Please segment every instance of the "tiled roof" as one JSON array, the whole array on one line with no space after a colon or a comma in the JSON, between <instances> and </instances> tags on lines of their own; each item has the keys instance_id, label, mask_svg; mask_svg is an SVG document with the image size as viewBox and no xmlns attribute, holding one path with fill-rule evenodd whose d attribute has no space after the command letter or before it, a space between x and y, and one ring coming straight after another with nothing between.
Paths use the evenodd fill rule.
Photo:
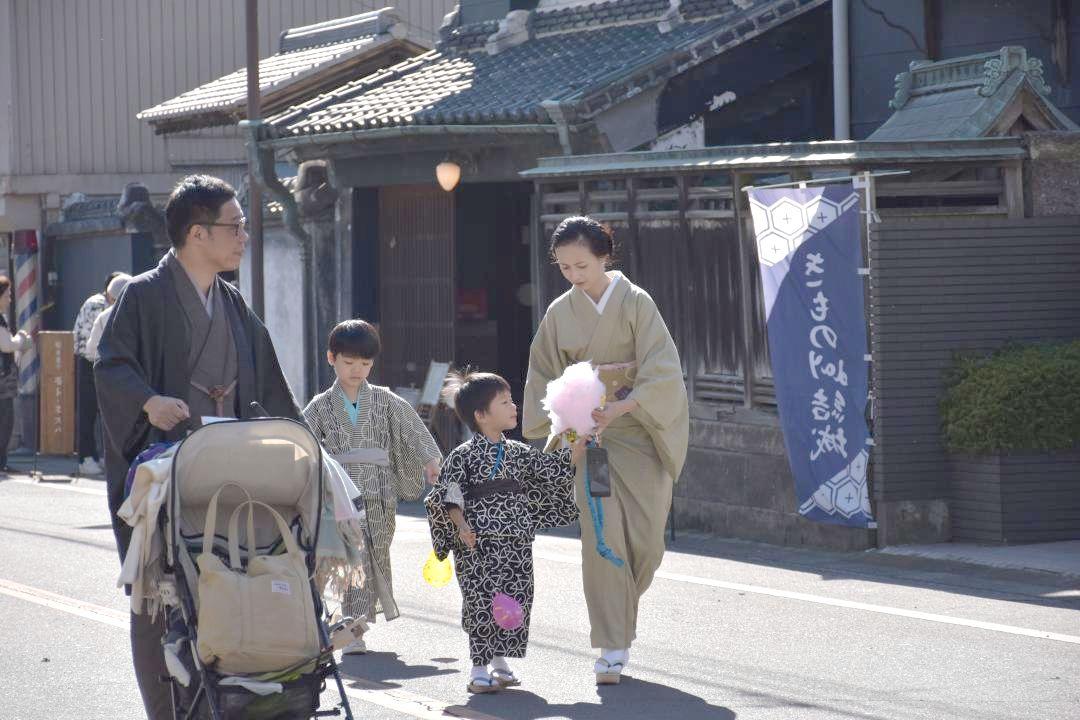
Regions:
<instances>
[{"instance_id":1,"label":"tiled roof","mask_svg":"<svg viewBox=\"0 0 1080 720\"><path fill-rule=\"evenodd\" d=\"M1028 105L1040 110L1046 124L1054 129L1077 130L1077 126L1047 99L1050 91L1043 78L1041 61L1028 57L1024 47L1004 47L1000 51L934 62L913 62L910 70L897 76L895 97L889 104L896 112L868 138L880 141L975 138L990 134L1019 93L1027 93L1031 101Z\"/></svg>"},{"instance_id":2,"label":"tiled roof","mask_svg":"<svg viewBox=\"0 0 1080 720\"><path fill-rule=\"evenodd\" d=\"M611 24L655 20L664 14L670 6L669 0L610 0L606 2L599 2L579 7L567 7L544 12L536 12L534 19L534 31L538 36L554 32L589 29ZM714 2L710 5L733 5L730 1Z\"/></svg>"},{"instance_id":3,"label":"tiled roof","mask_svg":"<svg viewBox=\"0 0 1080 720\"><path fill-rule=\"evenodd\" d=\"M444 41L433 51L345 85L269 118L274 136L313 134L405 125L552 123L542 104L552 100L574 108L579 117L588 118L719 53L792 17L822 4L827 0L718 0L710 5L721 13L711 18L677 24L668 32L661 32L657 20L670 7L666 0L619 0L534 14L530 20L535 38L491 55L485 52L464 52L453 29L444 29ZM609 23L592 29L589 23L602 17ZM577 29L584 18L588 29Z\"/></svg>"},{"instance_id":4,"label":"tiled roof","mask_svg":"<svg viewBox=\"0 0 1080 720\"><path fill-rule=\"evenodd\" d=\"M331 70L337 66L372 54L402 35L396 26L396 16L384 9L334 21L289 30L281 35L281 51L259 61L259 85L265 103L271 105L275 99L300 81ZM140 112L137 117L155 124L173 123L203 115L243 117L246 110L246 67Z\"/></svg>"},{"instance_id":5,"label":"tiled roof","mask_svg":"<svg viewBox=\"0 0 1080 720\"><path fill-rule=\"evenodd\" d=\"M444 28L440 30L441 38L439 45L440 49L447 53L458 52L467 52L483 48L488 37L497 32L499 27L498 21L487 21L485 22L454 26Z\"/></svg>"}]
</instances>

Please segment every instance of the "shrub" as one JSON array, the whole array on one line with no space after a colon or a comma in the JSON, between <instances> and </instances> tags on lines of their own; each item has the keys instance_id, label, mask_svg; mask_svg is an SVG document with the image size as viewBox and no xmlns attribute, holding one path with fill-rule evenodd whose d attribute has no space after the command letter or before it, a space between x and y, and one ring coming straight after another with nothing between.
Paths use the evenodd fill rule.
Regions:
<instances>
[{"instance_id":1,"label":"shrub","mask_svg":"<svg viewBox=\"0 0 1080 720\"><path fill-rule=\"evenodd\" d=\"M984 358L957 358L946 382L946 391L940 407L944 443L949 450L973 453L990 453L998 451L1031 451L1074 448L1080 444L1080 339L1066 344L1046 344L1023 346L1011 346Z\"/></svg>"}]
</instances>

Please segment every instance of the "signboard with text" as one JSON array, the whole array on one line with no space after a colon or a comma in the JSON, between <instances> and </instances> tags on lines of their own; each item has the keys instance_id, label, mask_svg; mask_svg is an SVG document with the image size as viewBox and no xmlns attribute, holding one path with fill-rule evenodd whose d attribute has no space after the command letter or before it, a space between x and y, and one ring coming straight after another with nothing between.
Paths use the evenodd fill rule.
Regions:
<instances>
[{"instance_id":1,"label":"signboard with text","mask_svg":"<svg viewBox=\"0 0 1080 720\"><path fill-rule=\"evenodd\" d=\"M38 342L41 364L40 389L41 412L40 437L40 450L43 455L72 455L75 450L75 400L76 396L75 379L75 362L72 332L39 332Z\"/></svg>"},{"instance_id":2,"label":"signboard with text","mask_svg":"<svg viewBox=\"0 0 1080 720\"><path fill-rule=\"evenodd\" d=\"M763 286L769 344L779 413L801 515L817 521L856 527L872 527L867 475L871 438L865 416L868 391L867 336L861 263L860 199L850 183L813 188L763 188L750 190L750 201Z\"/></svg>"}]
</instances>

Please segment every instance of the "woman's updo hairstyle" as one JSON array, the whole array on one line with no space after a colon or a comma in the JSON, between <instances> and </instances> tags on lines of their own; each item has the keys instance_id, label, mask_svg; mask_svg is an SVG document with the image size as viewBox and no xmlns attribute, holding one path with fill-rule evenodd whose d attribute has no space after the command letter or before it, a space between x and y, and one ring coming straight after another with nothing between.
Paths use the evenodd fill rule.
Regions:
<instances>
[{"instance_id":1,"label":"woman's updo hairstyle","mask_svg":"<svg viewBox=\"0 0 1080 720\"><path fill-rule=\"evenodd\" d=\"M553 233L549 251L552 261L555 261L555 250L560 247L576 243L584 245L597 257L608 257L608 266L614 261L615 251L615 245L613 232L609 227L588 216L573 216L562 220Z\"/></svg>"}]
</instances>

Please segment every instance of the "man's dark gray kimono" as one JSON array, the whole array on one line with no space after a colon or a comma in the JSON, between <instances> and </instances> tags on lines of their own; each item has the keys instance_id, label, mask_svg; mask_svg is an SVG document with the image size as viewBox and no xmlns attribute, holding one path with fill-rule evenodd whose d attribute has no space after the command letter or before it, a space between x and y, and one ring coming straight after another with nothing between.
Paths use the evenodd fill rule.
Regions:
<instances>
[{"instance_id":1,"label":"man's dark gray kimono","mask_svg":"<svg viewBox=\"0 0 1080 720\"><path fill-rule=\"evenodd\" d=\"M155 394L189 401L195 391L190 370L192 344L189 315L194 287L176 257L169 253L156 268L131 280L109 318L100 343L95 375L105 439L108 503L122 562L131 539L131 528L115 515L122 504L127 469L138 453L154 442L179 440L199 421L192 406L192 418L166 433L152 426L142 406ZM300 413L280 366L267 330L233 286L217 277L212 292L214 313L226 313L235 345L236 386L228 415L251 417L250 403L257 402L271 415L299 419ZM146 614L132 616L132 644L135 668L149 717L171 717L167 685L157 683L157 676L165 672L160 643L163 627L160 616L153 624Z\"/></svg>"},{"instance_id":2,"label":"man's dark gray kimono","mask_svg":"<svg viewBox=\"0 0 1080 720\"><path fill-rule=\"evenodd\" d=\"M189 282L186 276L176 277L179 263L168 255L156 268L131 280L110 317L99 346L99 358L94 368L106 444L108 501L121 558L126 553L131 529L115 515L123 501L123 489L128 467L138 453L154 442L180 440L193 426L194 417L167 433L151 426L142 406L155 394L188 401L193 390L189 370L190 336L177 287L179 282ZM239 417L251 417L250 403L256 401L272 415L299 419L300 411L283 374L267 330L234 286L218 278L214 290L215 312L227 312L237 349L238 369L236 404Z\"/></svg>"}]
</instances>

